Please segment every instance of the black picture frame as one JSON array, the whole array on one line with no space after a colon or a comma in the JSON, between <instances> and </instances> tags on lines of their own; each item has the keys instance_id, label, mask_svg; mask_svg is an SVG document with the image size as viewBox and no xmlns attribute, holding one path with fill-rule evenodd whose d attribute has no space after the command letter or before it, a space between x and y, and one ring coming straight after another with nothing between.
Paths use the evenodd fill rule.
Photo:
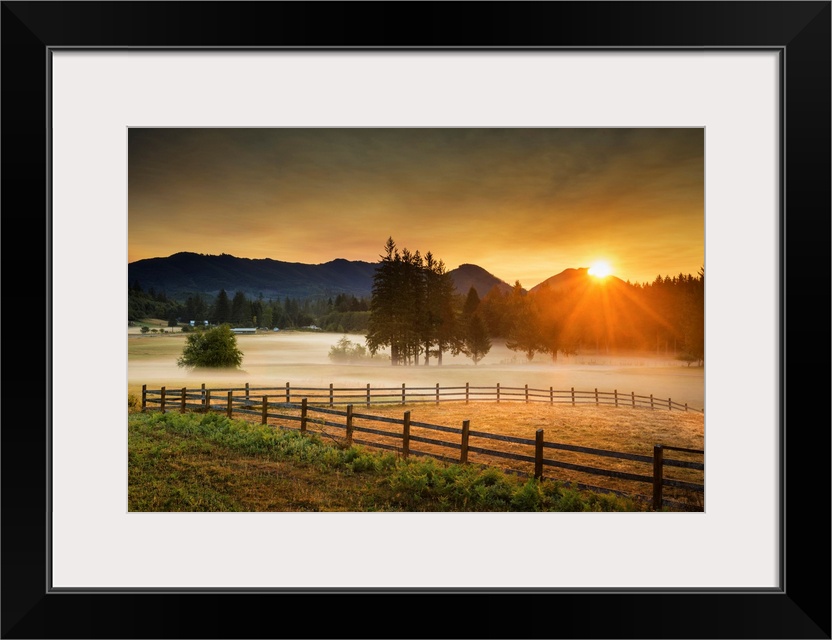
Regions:
<instances>
[{"instance_id":1,"label":"black picture frame","mask_svg":"<svg viewBox=\"0 0 832 640\"><path fill-rule=\"evenodd\" d=\"M829 426L830 222L830 2L377 2L13 2L2 2L2 202L6 224L3 284L7 345L44 338L41 352L8 350L3 361L2 508L2 638L504 637L518 638L830 638L830 431ZM576 591L550 593L535 591L466 592L421 590L282 593L222 591L164 593L151 591L54 593L49 586L49 539L50 327L67 310L52 308L50 287L49 92L50 51L66 47L96 49L140 47L197 49L262 47L297 48L525 49L530 47L623 50L677 48L712 50L769 49L779 51L783 78L781 148L781 324L781 586L776 590ZM383 560L406 572L406 550L400 558Z\"/></svg>"}]
</instances>

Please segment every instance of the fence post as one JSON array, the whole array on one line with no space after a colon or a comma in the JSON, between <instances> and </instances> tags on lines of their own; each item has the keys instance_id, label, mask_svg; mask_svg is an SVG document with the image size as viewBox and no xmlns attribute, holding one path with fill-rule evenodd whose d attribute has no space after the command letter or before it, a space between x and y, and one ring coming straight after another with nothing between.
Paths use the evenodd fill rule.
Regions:
<instances>
[{"instance_id":1,"label":"fence post","mask_svg":"<svg viewBox=\"0 0 832 640\"><path fill-rule=\"evenodd\" d=\"M668 398L668 409L672 411L672 405L671 398Z\"/></svg>"},{"instance_id":2,"label":"fence post","mask_svg":"<svg viewBox=\"0 0 832 640\"><path fill-rule=\"evenodd\" d=\"M233 392L229 390L227 396L227 416L228 418L232 418L232 411L233 413L232 404L232 396Z\"/></svg>"},{"instance_id":3,"label":"fence post","mask_svg":"<svg viewBox=\"0 0 832 640\"><path fill-rule=\"evenodd\" d=\"M685 409L684 409L687 413L688 409L688 405L689 404L685 403Z\"/></svg>"},{"instance_id":4,"label":"fence post","mask_svg":"<svg viewBox=\"0 0 832 640\"><path fill-rule=\"evenodd\" d=\"M334 394L333 383L330 383L329 388L329 406L332 407L334 406Z\"/></svg>"},{"instance_id":5,"label":"fence post","mask_svg":"<svg viewBox=\"0 0 832 640\"><path fill-rule=\"evenodd\" d=\"M291 401L290 400L290 384L288 381L285 386L286 388L286 402L288 405Z\"/></svg>"},{"instance_id":6,"label":"fence post","mask_svg":"<svg viewBox=\"0 0 832 640\"><path fill-rule=\"evenodd\" d=\"M146 410L147 389L147 385L143 383L142 387L141 398L141 412L145 412Z\"/></svg>"},{"instance_id":7,"label":"fence post","mask_svg":"<svg viewBox=\"0 0 832 640\"><path fill-rule=\"evenodd\" d=\"M402 405L406 405L406 388L405 383L402 383L401 401Z\"/></svg>"},{"instance_id":8,"label":"fence post","mask_svg":"<svg viewBox=\"0 0 832 640\"><path fill-rule=\"evenodd\" d=\"M653 510L660 510L662 506L663 470L663 445L654 445L653 456Z\"/></svg>"},{"instance_id":9,"label":"fence post","mask_svg":"<svg viewBox=\"0 0 832 640\"><path fill-rule=\"evenodd\" d=\"M653 409L654 409L654 399L652 394L650 394L650 408Z\"/></svg>"},{"instance_id":10,"label":"fence post","mask_svg":"<svg viewBox=\"0 0 832 640\"><path fill-rule=\"evenodd\" d=\"M573 386L571 389L571 398L572 406L575 406L575 391Z\"/></svg>"},{"instance_id":11,"label":"fence post","mask_svg":"<svg viewBox=\"0 0 832 640\"><path fill-rule=\"evenodd\" d=\"M205 399L206 387L205 383L201 383L201 398L202 410L204 413L205 409Z\"/></svg>"},{"instance_id":12,"label":"fence post","mask_svg":"<svg viewBox=\"0 0 832 640\"><path fill-rule=\"evenodd\" d=\"M618 407L618 397L617 390L618 389L614 390L615 407Z\"/></svg>"},{"instance_id":13,"label":"fence post","mask_svg":"<svg viewBox=\"0 0 832 640\"><path fill-rule=\"evenodd\" d=\"M635 408L636 406L635 395L634 390L632 393L631 391L632 401L632 407Z\"/></svg>"},{"instance_id":14,"label":"fence post","mask_svg":"<svg viewBox=\"0 0 832 640\"><path fill-rule=\"evenodd\" d=\"M536 431L535 446L535 466L534 477L538 480L542 479L543 471L543 437L544 433L543 429L539 429Z\"/></svg>"},{"instance_id":15,"label":"fence post","mask_svg":"<svg viewBox=\"0 0 832 640\"><path fill-rule=\"evenodd\" d=\"M303 397L301 403L301 414L300 429L302 433L306 431L307 423L307 397Z\"/></svg>"},{"instance_id":16,"label":"fence post","mask_svg":"<svg viewBox=\"0 0 832 640\"><path fill-rule=\"evenodd\" d=\"M250 398L250 387L248 382L246 382L245 385L245 397L246 405L248 405Z\"/></svg>"},{"instance_id":17,"label":"fence post","mask_svg":"<svg viewBox=\"0 0 832 640\"><path fill-rule=\"evenodd\" d=\"M369 382L366 386L366 401L367 407L370 407L371 403L371 386Z\"/></svg>"},{"instance_id":18,"label":"fence post","mask_svg":"<svg viewBox=\"0 0 832 640\"><path fill-rule=\"evenodd\" d=\"M440 390L439 383L436 383L436 398L435 402L438 406L440 402Z\"/></svg>"},{"instance_id":19,"label":"fence post","mask_svg":"<svg viewBox=\"0 0 832 640\"><path fill-rule=\"evenodd\" d=\"M182 387L182 394L179 398L179 413L184 413L187 409L187 405L186 403L188 399L188 391L187 387Z\"/></svg>"},{"instance_id":20,"label":"fence post","mask_svg":"<svg viewBox=\"0 0 832 640\"><path fill-rule=\"evenodd\" d=\"M497 383L496 386L496 402L499 403L500 401L500 383Z\"/></svg>"},{"instance_id":21,"label":"fence post","mask_svg":"<svg viewBox=\"0 0 832 640\"><path fill-rule=\"evenodd\" d=\"M528 384L525 384L525 403L529 404L528 403L529 401Z\"/></svg>"},{"instance_id":22,"label":"fence post","mask_svg":"<svg viewBox=\"0 0 832 640\"><path fill-rule=\"evenodd\" d=\"M402 453L404 459L408 459L409 453L410 427L411 412L409 411L404 412L403 426L403 430Z\"/></svg>"},{"instance_id":23,"label":"fence post","mask_svg":"<svg viewBox=\"0 0 832 640\"><path fill-rule=\"evenodd\" d=\"M599 397L598 390L599 389L595 388L595 398L596 406L600 405L599 404Z\"/></svg>"},{"instance_id":24,"label":"fence post","mask_svg":"<svg viewBox=\"0 0 832 640\"><path fill-rule=\"evenodd\" d=\"M471 383L466 382L465 391L465 401L467 405L469 402L469 388L470 390L469 384Z\"/></svg>"},{"instance_id":25,"label":"fence post","mask_svg":"<svg viewBox=\"0 0 832 640\"><path fill-rule=\"evenodd\" d=\"M347 443L350 447L352 445L353 435L353 405L351 404L347 406L346 425L346 431Z\"/></svg>"},{"instance_id":26,"label":"fence post","mask_svg":"<svg viewBox=\"0 0 832 640\"><path fill-rule=\"evenodd\" d=\"M554 402L553 388L554 387L550 386L550 404L553 404Z\"/></svg>"},{"instance_id":27,"label":"fence post","mask_svg":"<svg viewBox=\"0 0 832 640\"><path fill-rule=\"evenodd\" d=\"M207 414L210 410L210 390L206 390L205 395L205 408L204 410Z\"/></svg>"},{"instance_id":28,"label":"fence post","mask_svg":"<svg viewBox=\"0 0 832 640\"><path fill-rule=\"evenodd\" d=\"M464 420L462 424L462 433L461 446L460 463L464 464L468 462L469 432L470 424L470 420Z\"/></svg>"},{"instance_id":29,"label":"fence post","mask_svg":"<svg viewBox=\"0 0 832 640\"><path fill-rule=\"evenodd\" d=\"M262 409L261 424L265 425L267 424L268 398L266 394L262 398Z\"/></svg>"},{"instance_id":30,"label":"fence post","mask_svg":"<svg viewBox=\"0 0 832 640\"><path fill-rule=\"evenodd\" d=\"M160 392L160 409L163 414L167 411L165 409L166 395L166 388L162 385Z\"/></svg>"}]
</instances>

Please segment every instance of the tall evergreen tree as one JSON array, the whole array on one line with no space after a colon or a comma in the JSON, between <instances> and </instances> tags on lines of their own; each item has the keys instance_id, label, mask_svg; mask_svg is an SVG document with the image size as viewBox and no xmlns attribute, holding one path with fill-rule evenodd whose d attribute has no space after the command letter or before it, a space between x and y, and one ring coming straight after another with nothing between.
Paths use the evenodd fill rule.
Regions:
<instances>
[{"instance_id":1,"label":"tall evergreen tree","mask_svg":"<svg viewBox=\"0 0 832 640\"><path fill-rule=\"evenodd\" d=\"M230 323L238 325L249 325L252 319L251 316L250 303L242 291L237 291L232 299L230 311Z\"/></svg>"},{"instance_id":2,"label":"tall evergreen tree","mask_svg":"<svg viewBox=\"0 0 832 640\"><path fill-rule=\"evenodd\" d=\"M441 362L441 352L449 350L454 351L461 346L453 306L454 300L453 283L442 262L429 253L423 258L419 251L412 252L406 248L399 250L392 238L388 238L374 276L366 343L372 354L384 347L390 346L392 364L418 364L420 355L425 353L425 364L429 363L430 354L434 350Z\"/></svg>"},{"instance_id":3,"label":"tall evergreen tree","mask_svg":"<svg viewBox=\"0 0 832 640\"><path fill-rule=\"evenodd\" d=\"M454 306L455 285L442 260L436 260L429 251L425 257L423 272L425 285L424 290L424 301L420 308L423 315L422 329L423 333L422 340L425 357L425 365L429 364L431 354L436 354L438 365L442 365L442 354L449 350L454 354L459 353L461 346L461 338Z\"/></svg>"},{"instance_id":4,"label":"tall evergreen tree","mask_svg":"<svg viewBox=\"0 0 832 640\"><path fill-rule=\"evenodd\" d=\"M478 313L474 313L468 320L464 340L464 353L474 361L475 365L487 355L490 350L492 345L486 325L482 318Z\"/></svg>"},{"instance_id":5,"label":"tall evergreen tree","mask_svg":"<svg viewBox=\"0 0 832 640\"><path fill-rule=\"evenodd\" d=\"M463 318L469 318L478 308L481 301L476 288L472 285L469 289L463 306L462 313Z\"/></svg>"},{"instance_id":6,"label":"tall evergreen tree","mask_svg":"<svg viewBox=\"0 0 832 640\"><path fill-rule=\"evenodd\" d=\"M221 289L215 302L211 319L213 323L218 325L230 322L231 315L230 304L227 293L224 289Z\"/></svg>"},{"instance_id":7,"label":"tall evergreen tree","mask_svg":"<svg viewBox=\"0 0 832 640\"><path fill-rule=\"evenodd\" d=\"M389 346L391 350L391 362L394 366L400 363L398 324L396 302L397 271L400 265L401 257L393 239L389 237L385 245L385 253L382 255L373 277L373 283L366 343L372 354L377 353L381 348Z\"/></svg>"}]
</instances>

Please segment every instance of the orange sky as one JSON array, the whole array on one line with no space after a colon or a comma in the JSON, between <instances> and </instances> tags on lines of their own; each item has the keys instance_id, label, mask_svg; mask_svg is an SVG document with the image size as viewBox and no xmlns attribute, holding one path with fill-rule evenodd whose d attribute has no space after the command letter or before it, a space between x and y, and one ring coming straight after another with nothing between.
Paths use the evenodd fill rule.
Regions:
<instances>
[{"instance_id":1,"label":"orange sky","mask_svg":"<svg viewBox=\"0 0 832 640\"><path fill-rule=\"evenodd\" d=\"M376 262L389 235L400 247L432 253L450 268L474 262L509 283L519 280L527 289L567 268L587 267L604 259L617 277L634 282L650 282L658 275L695 274L704 264L704 129L695 128L669 129L500 128L304 129L138 129L129 129L128 261L187 251L318 264L338 258Z\"/></svg>"}]
</instances>

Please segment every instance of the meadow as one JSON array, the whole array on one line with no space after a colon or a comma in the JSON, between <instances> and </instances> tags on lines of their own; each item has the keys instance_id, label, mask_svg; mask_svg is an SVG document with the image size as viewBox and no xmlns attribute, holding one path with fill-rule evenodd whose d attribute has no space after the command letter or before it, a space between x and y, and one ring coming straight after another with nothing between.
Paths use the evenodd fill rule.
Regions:
<instances>
[{"instance_id":1,"label":"meadow","mask_svg":"<svg viewBox=\"0 0 832 640\"><path fill-rule=\"evenodd\" d=\"M139 398L143 383L148 389L209 387L268 387L279 389L289 382L292 387L327 388L331 382L336 387L399 387L403 382L409 387L458 386L485 386L520 387L610 391L654 397L689 405L691 412L642 408L584 405L489 401L392 404L358 408L359 412L399 419L409 410L414 421L459 428L466 419L473 430L533 440L538 429L544 429L547 441L648 456L655 444L704 450L704 370L674 359L670 354L630 353L582 353L556 361L537 357L530 362L498 342L477 366L464 356L445 356L443 365L393 367L384 354L358 363L340 364L330 361L329 350L344 334L296 331L236 336L244 357L239 371L189 371L178 367L175 362L185 344L186 334L142 334L134 331L128 335L128 395ZM559 469L557 479L626 492L634 492L632 483ZM343 431L317 427L312 420L308 430L333 444L343 444ZM528 464L473 456L472 461L528 473ZM637 465L606 461L605 467L632 473L650 473ZM560 451L559 460L575 464L594 464L589 458ZM683 471L677 478L701 483L701 476ZM676 452L673 458L699 461L703 458ZM268 419L272 428L298 424ZM362 344L362 336L348 335L349 340ZM427 453L444 453L429 446L422 446ZM637 488L637 492L649 493L649 486ZM516 453L527 453L518 445ZM677 492L675 497L690 500Z\"/></svg>"},{"instance_id":2,"label":"meadow","mask_svg":"<svg viewBox=\"0 0 832 640\"><path fill-rule=\"evenodd\" d=\"M586 352L553 362L550 358L538 355L531 361L495 341L490 352L476 366L468 357L444 355L442 366L437 366L434 358L429 366L391 366L384 353L372 360L349 364L335 364L328 358L329 350L344 334L292 331L237 336L238 346L244 355L241 370L230 372L188 371L177 366L176 361L184 346L187 333L143 335L133 328L127 335L128 365L128 393L138 395L144 383L150 388L165 386L172 388L207 386L239 386L247 382L254 386L282 386L288 381L294 386L327 387L331 382L337 386L400 386L403 382L410 386L456 385L489 386L495 385L545 388L614 391L667 398L700 410L704 409L704 367L690 366L674 358L673 354L640 352L614 354ZM363 344L363 335L346 335L350 341Z\"/></svg>"}]
</instances>

